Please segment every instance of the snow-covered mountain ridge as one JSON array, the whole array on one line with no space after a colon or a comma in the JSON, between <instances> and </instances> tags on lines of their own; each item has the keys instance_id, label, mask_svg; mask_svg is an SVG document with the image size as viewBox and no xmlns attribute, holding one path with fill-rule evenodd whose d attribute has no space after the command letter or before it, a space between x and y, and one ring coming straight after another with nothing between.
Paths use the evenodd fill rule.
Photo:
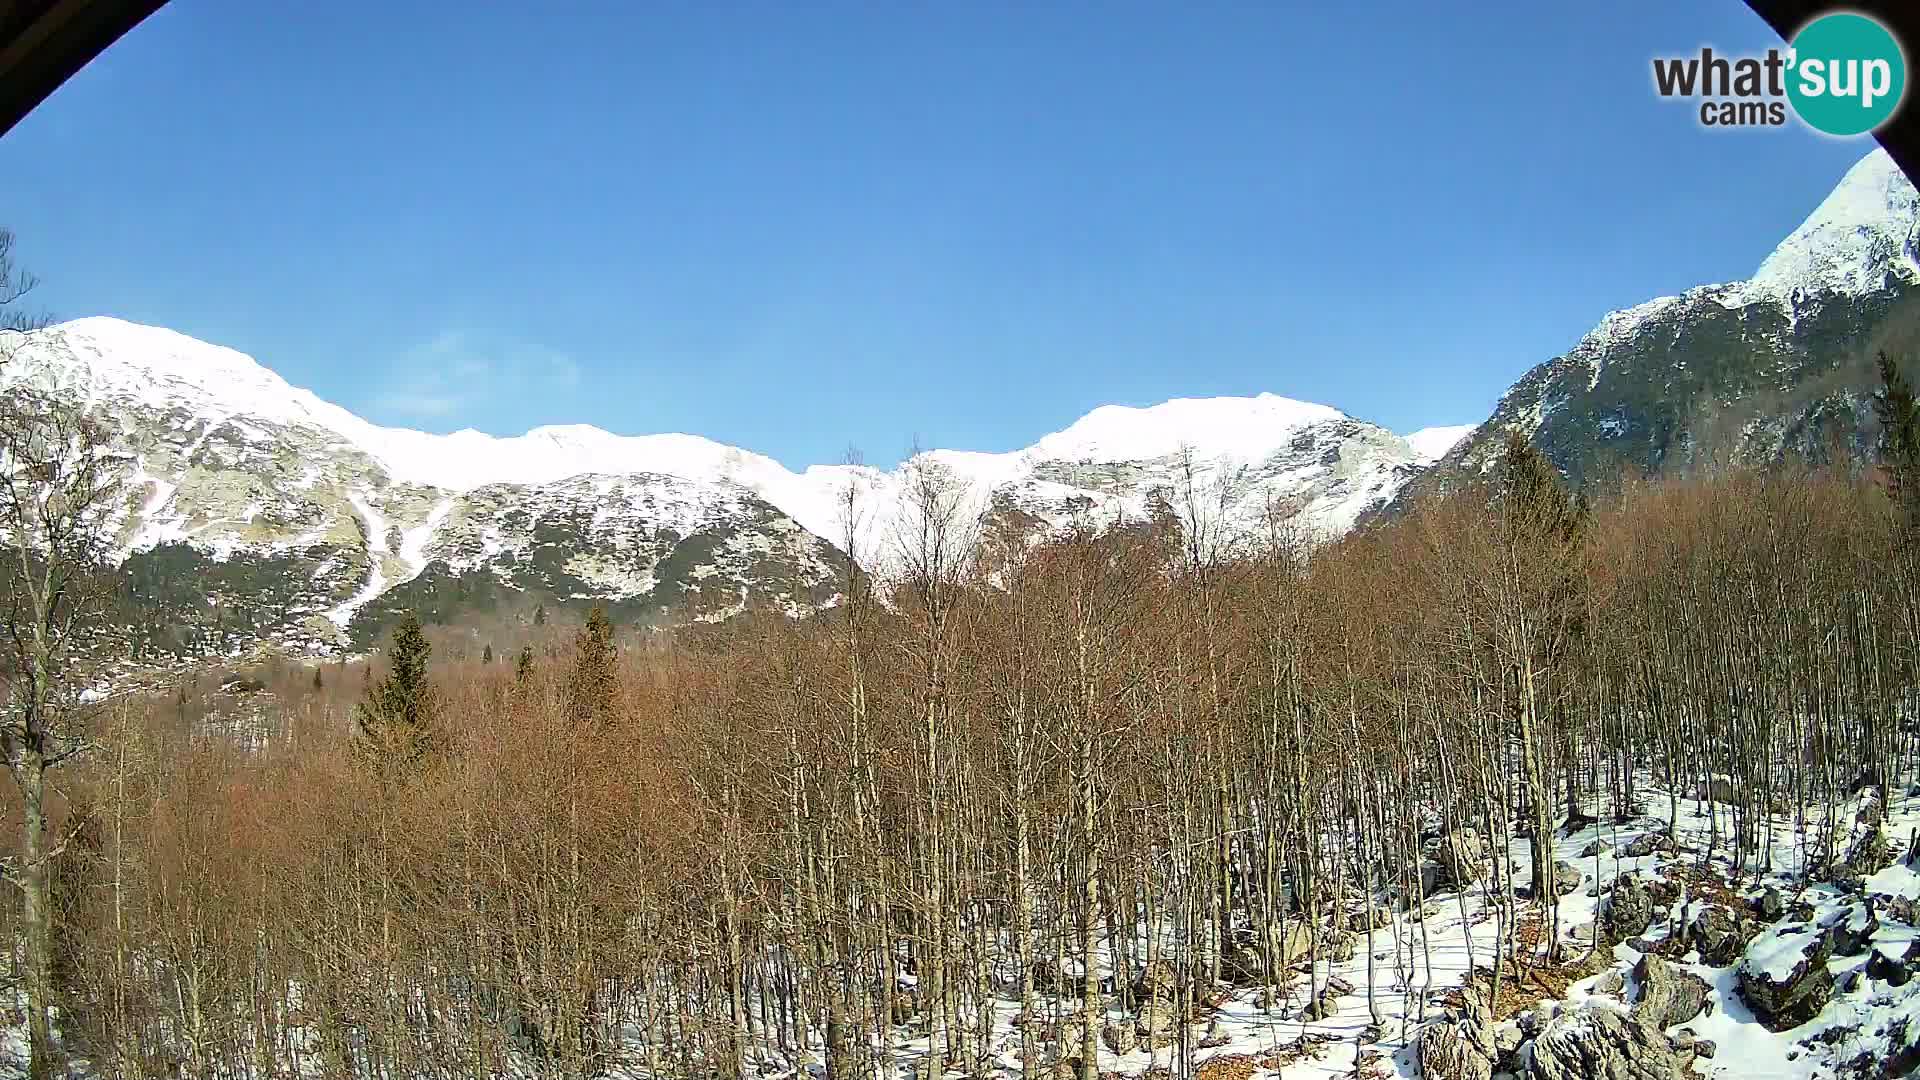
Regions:
<instances>
[{"instance_id":1,"label":"snow-covered mountain ridge","mask_svg":"<svg viewBox=\"0 0 1920 1080\"><path fill-rule=\"evenodd\" d=\"M1748 280L1701 286L1609 313L1565 354L1530 369L1501 398L1489 420L1449 451L1419 488L1493 467L1509 429L1524 432L1575 481L1609 482L1619 474L1661 473L1701 460L1770 460L1791 452L1817 456L1836 443L1862 453L1870 433L1866 395L1873 383L1872 355L1883 348L1899 356L1920 347L1920 193L1883 150L1876 149L1857 162L1812 213L1774 248Z\"/></svg>"},{"instance_id":2,"label":"snow-covered mountain ridge","mask_svg":"<svg viewBox=\"0 0 1920 1080\"><path fill-rule=\"evenodd\" d=\"M1259 535L1279 519L1309 536L1333 537L1430 482L1489 468L1508 429L1523 430L1577 482L1619 471L1657 472L1729 445L1752 457L1864 439L1870 352L1920 348L1920 197L1883 152L1870 153L1745 282L1706 286L1609 314L1569 352L1531 370L1507 392L1487 423L1397 434L1329 407L1277 397L1178 399L1147 407L1105 406L1013 453L928 450L893 469L819 464L796 471L756 452L687 433L623 436L585 425L547 426L507 438L466 430L443 435L379 426L286 381L253 358L167 330L105 318L82 319L39 334L0 371L0 393L19 381L92 406L112 423L135 466L120 542L135 593L163 613L144 621L158 650L216 650L262 638L311 646L368 642L399 607L460 610L588 600L619 605L629 617L720 617L753 604L799 613L835 603L848 549L863 568L886 575L918 521L914 494L936 476L950 480L959 519L1035 536L1172 514L1226 539Z\"/></svg>"},{"instance_id":3,"label":"snow-covered mountain ridge","mask_svg":"<svg viewBox=\"0 0 1920 1080\"><path fill-rule=\"evenodd\" d=\"M249 356L165 329L89 317L38 334L0 373L0 389L18 382L88 405L111 422L137 465L121 545L128 558L185 548L217 560L292 559L301 565L285 570L292 614L312 639L352 629L365 608L426 578L483 574L512 590L668 607L699 598L699 613L713 618L755 602L798 613L833 601L852 498L852 552L864 567L885 572L917 514L911 491L936 474L950 479L965 520L998 519L1034 533L1149 519L1177 500L1217 521L1224 536L1264 527L1275 507L1310 535L1336 535L1385 502L1433 456L1434 432L1420 433L1423 447L1331 408L1278 397L1179 399L1148 407L1105 406L1016 453L928 450L890 471L856 465L818 465L796 472L761 454L687 433L623 436L585 425L541 427L511 438L465 430L443 435L379 426L288 382Z\"/></svg>"}]
</instances>

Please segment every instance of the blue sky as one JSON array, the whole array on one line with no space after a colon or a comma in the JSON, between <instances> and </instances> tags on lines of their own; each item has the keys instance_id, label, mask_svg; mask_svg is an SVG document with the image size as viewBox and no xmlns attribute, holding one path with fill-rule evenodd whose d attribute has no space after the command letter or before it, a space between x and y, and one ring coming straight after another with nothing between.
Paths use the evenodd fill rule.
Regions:
<instances>
[{"instance_id":1,"label":"blue sky","mask_svg":"<svg viewBox=\"0 0 1920 1080\"><path fill-rule=\"evenodd\" d=\"M380 422L511 434L542 423L589 422L618 432L689 431L770 453L791 466L840 459L850 445L885 464L911 443L988 450L1022 447L1100 404L1267 391L1328 403L1399 430L1480 420L1516 375L1567 348L1608 310L1705 282L1744 277L1871 145L1788 130L1703 131L1686 105L1654 97L1649 59L1700 48L1750 53L1776 41L1740 0L1620 0L1598 5L1408 0L1332 5L1101 0L1087 3L487 2L172 0L0 141L0 204L56 315L108 314L164 325L251 353L289 379Z\"/></svg>"}]
</instances>

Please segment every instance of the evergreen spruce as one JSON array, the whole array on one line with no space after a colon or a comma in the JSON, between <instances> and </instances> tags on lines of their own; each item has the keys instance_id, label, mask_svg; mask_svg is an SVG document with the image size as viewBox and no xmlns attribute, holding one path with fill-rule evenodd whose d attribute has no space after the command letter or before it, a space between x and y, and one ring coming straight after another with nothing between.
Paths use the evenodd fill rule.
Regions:
<instances>
[{"instance_id":1,"label":"evergreen spruce","mask_svg":"<svg viewBox=\"0 0 1920 1080\"><path fill-rule=\"evenodd\" d=\"M544 604L539 604L536 608L533 621L534 626L543 626L546 622L546 614Z\"/></svg>"},{"instance_id":2,"label":"evergreen spruce","mask_svg":"<svg viewBox=\"0 0 1920 1080\"><path fill-rule=\"evenodd\" d=\"M1878 451L1888 493L1900 509L1909 528L1920 529L1920 409L1912 382L1887 354L1882 352L1877 359L1882 388L1874 398L1875 413L1880 425Z\"/></svg>"},{"instance_id":3,"label":"evergreen spruce","mask_svg":"<svg viewBox=\"0 0 1920 1080\"><path fill-rule=\"evenodd\" d=\"M388 650L389 673L381 682L370 683L362 702L356 707L356 747L373 767L385 776L417 766L431 748L435 701L426 666L431 650L416 615L408 612L394 631Z\"/></svg>"},{"instance_id":4,"label":"evergreen spruce","mask_svg":"<svg viewBox=\"0 0 1920 1080\"><path fill-rule=\"evenodd\" d=\"M490 642L483 647L481 658L482 664L490 664L494 658L492 648Z\"/></svg>"},{"instance_id":5,"label":"evergreen spruce","mask_svg":"<svg viewBox=\"0 0 1920 1080\"><path fill-rule=\"evenodd\" d=\"M575 640L575 660L569 688L575 714L582 723L605 725L614 712L617 654L613 638L613 628L603 608L596 605Z\"/></svg>"},{"instance_id":6,"label":"evergreen spruce","mask_svg":"<svg viewBox=\"0 0 1920 1080\"><path fill-rule=\"evenodd\" d=\"M1543 538L1571 540L1586 512L1586 501L1570 499L1558 472L1542 453L1518 430L1509 430L1502 468L1505 485L1503 504L1509 523Z\"/></svg>"}]
</instances>

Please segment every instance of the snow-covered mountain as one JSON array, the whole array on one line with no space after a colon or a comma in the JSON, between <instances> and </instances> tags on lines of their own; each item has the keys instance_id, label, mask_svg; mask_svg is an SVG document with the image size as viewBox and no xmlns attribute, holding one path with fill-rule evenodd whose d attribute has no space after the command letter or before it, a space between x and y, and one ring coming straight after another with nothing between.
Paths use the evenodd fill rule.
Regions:
<instances>
[{"instance_id":1,"label":"snow-covered mountain","mask_svg":"<svg viewBox=\"0 0 1920 1080\"><path fill-rule=\"evenodd\" d=\"M1423 464L1429 464L1440 459L1455 446L1473 432L1477 425L1451 425L1424 428L1408 434L1405 438Z\"/></svg>"},{"instance_id":2,"label":"snow-covered mountain","mask_svg":"<svg viewBox=\"0 0 1920 1080\"><path fill-rule=\"evenodd\" d=\"M1707 460L1770 460L1790 452L1819 457L1836 444L1863 453L1872 435L1867 395L1875 384L1872 357L1883 348L1896 355L1920 355L1920 193L1883 150L1876 149L1856 164L1804 222L1780 243L1748 280L1700 287L1610 313L1569 351L1530 370L1502 397L1491 418L1447 453L1430 479L1483 472L1496 462L1507 430L1526 432L1573 480L1607 483L1620 474L1668 473Z\"/></svg>"},{"instance_id":3,"label":"snow-covered mountain","mask_svg":"<svg viewBox=\"0 0 1920 1080\"><path fill-rule=\"evenodd\" d=\"M1569 352L1533 369L1508 391L1486 423L1396 434L1328 407L1278 397L1179 399L1148 407L1104 406L1018 452L925 451L894 469L819 464L796 472L761 454L689 434L621 436L588 426L551 426L504 438L469 430L443 435L379 426L291 385L248 356L162 329L95 317L41 332L0 373L0 392L21 381L92 406L112 423L136 465L120 536L142 647L168 653L223 652L266 639L308 647L369 643L400 608L446 617L553 602L605 602L626 618L719 618L753 605L802 614L836 602L849 550L862 569L887 577L920 522L919 495L936 479L949 489L957 520L1028 538L1172 514L1226 539L1260 534L1278 515L1309 536L1332 536L1418 490L1490 468L1508 429L1523 430L1576 481L1669 470L1722 454L1757 458L1867 444L1872 354L1880 348L1920 355L1920 196L1882 151L1858 162L1819 208L1743 282L1701 287L1610 314Z\"/></svg>"},{"instance_id":4,"label":"snow-covered mountain","mask_svg":"<svg viewBox=\"0 0 1920 1080\"><path fill-rule=\"evenodd\" d=\"M90 407L110 421L136 464L120 540L131 577L167 614L150 645L168 651L229 648L262 637L307 645L370 639L396 608L490 607L588 599L623 606L626 614L719 617L757 603L799 614L834 602L843 573L851 492L853 553L864 568L886 575L922 513L914 495L935 478L949 484L962 522L984 521L1038 536L1086 522L1098 528L1169 512L1206 515L1228 537L1263 527L1273 507L1311 534L1336 535L1385 502L1433 456L1437 435L1421 432L1421 446L1337 410L1278 397L1181 399L1146 408L1107 406L1015 453L928 450L891 471L846 464L791 470L763 455L689 434L620 436L589 426L551 426L504 438L469 430L443 435L378 426L289 383L250 357L164 329L90 317L38 334L0 373L0 389L23 382ZM226 630L212 638L197 604L210 595Z\"/></svg>"}]
</instances>

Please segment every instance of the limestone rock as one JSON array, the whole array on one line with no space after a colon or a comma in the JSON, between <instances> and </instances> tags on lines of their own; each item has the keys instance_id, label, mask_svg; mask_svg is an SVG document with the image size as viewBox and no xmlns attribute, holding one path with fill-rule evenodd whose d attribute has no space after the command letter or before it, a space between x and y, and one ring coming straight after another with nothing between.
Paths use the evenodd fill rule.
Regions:
<instances>
[{"instance_id":1,"label":"limestone rock","mask_svg":"<svg viewBox=\"0 0 1920 1080\"><path fill-rule=\"evenodd\" d=\"M1773 1032L1785 1031L1810 1021L1830 1000L1836 983L1826 963L1831 954L1831 936L1822 928L1806 924L1789 924L1768 930L1751 942L1737 969L1737 992L1764 1026Z\"/></svg>"},{"instance_id":2,"label":"limestone rock","mask_svg":"<svg viewBox=\"0 0 1920 1080\"><path fill-rule=\"evenodd\" d=\"M1707 983L1697 975L1679 968L1656 955L1648 954L1641 957L1634 970L1640 991L1639 999L1633 1007L1632 1016L1659 1030L1690 1021L1702 1013L1710 991Z\"/></svg>"},{"instance_id":3,"label":"limestone rock","mask_svg":"<svg viewBox=\"0 0 1920 1080\"><path fill-rule=\"evenodd\" d=\"M1660 852L1673 852L1675 843L1663 832L1652 831L1644 834L1627 844L1623 851L1625 855L1635 857L1651 855Z\"/></svg>"},{"instance_id":4,"label":"limestone rock","mask_svg":"<svg viewBox=\"0 0 1920 1080\"><path fill-rule=\"evenodd\" d=\"M1490 1018L1483 1003L1471 1000L1466 1007L1427 1025L1416 1037L1416 1056L1421 1076L1433 1080L1490 1080L1495 1053Z\"/></svg>"},{"instance_id":5,"label":"limestone rock","mask_svg":"<svg viewBox=\"0 0 1920 1080\"><path fill-rule=\"evenodd\" d=\"M1486 842L1475 829L1462 828L1453 831L1439 839L1434 846L1433 856L1440 872L1439 886L1463 887L1476 881L1485 873L1488 855Z\"/></svg>"},{"instance_id":6,"label":"limestone rock","mask_svg":"<svg viewBox=\"0 0 1920 1080\"><path fill-rule=\"evenodd\" d=\"M1653 915L1653 900L1645 881L1635 874L1619 878L1601 911L1600 925L1608 941L1619 942L1645 933L1651 924Z\"/></svg>"},{"instance_id":7,"label":"limestone rock","mask_svg":"<svg viewBox=\"0 0 1920 1080\"><path fill-rule=\"evenodd\" d=\"M1857 956L1865 951L1872 937L1880 926L1870 902L1859 902L1828 918L1821 924L1828 934L1832 954L1838 956Z\"/></svg>"},{"instance_id":8,"label":"limestone rock","mask_svg":"<svg viewBox=\"0 0 1920 1080\"><path fill-rule=\"evenodd\" d=\"M1746 942L1739 921L1730 910L1716 905L1708 905L1698 910L1689 929L1692 940L1699 952L1703 963L1716 967L1723 967L1733 964L1739 958Z\"/></svg>"},{"instance_id":9,"label":"limestone rock","mask_svg":"<svg viewBox=\"0 0 1920 1080\"><path fill-rule=\"evenodd\" d=\"M1548 1024L1532 1042L1527 1068L1528 1080L1675 1080L1682 1075L1682 1061L1673 1051L1667 1038L1650 1024L1599 1005L1588 1005L1565 1013Z\"/></svg>"}]
</instances>

